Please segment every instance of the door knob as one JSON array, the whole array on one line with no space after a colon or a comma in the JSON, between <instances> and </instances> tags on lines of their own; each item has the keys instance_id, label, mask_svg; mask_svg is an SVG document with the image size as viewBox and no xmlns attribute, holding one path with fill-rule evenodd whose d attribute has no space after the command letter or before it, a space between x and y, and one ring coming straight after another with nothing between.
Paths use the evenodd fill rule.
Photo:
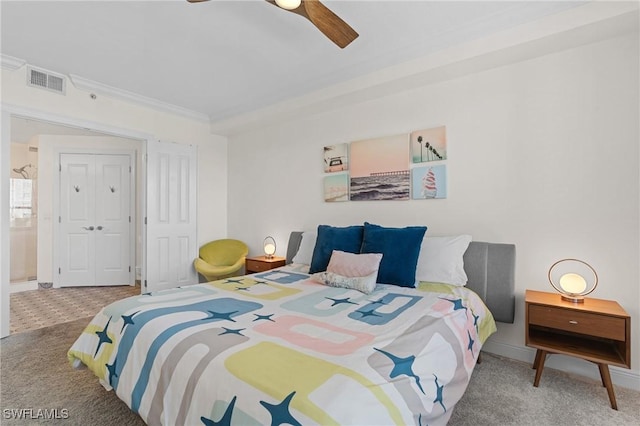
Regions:
<instances>
[{"instance_id":1,"label":"door knob","mask_svg":"<svg viewBox=\"0 0 640 426\"><path fill-rule=\"evenodd\" d=\"M96 230L97 229L98 230L102 230L103 228L103 226L97 226Z\"/></svg>"},{"instance_id":2,"label":"door knob","mask_svg":"<svg viewBox=\"0 0 640 426\"><path fill-rule=\"evenodd\" d=\"M89 231L93 231L95 229L94 226L90 226L88 227L84 227L82 228Z\"/></svg>"}]
</instances>

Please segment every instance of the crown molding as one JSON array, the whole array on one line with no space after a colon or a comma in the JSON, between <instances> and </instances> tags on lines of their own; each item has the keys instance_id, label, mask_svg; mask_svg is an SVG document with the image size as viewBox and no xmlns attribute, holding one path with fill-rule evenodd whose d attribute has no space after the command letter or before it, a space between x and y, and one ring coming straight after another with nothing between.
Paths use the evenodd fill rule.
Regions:
<instances>
[{"instance_id":1,"label":"crown molding","mask_svg":"<svg viewBox=\"0 0 640 426\"><path fill-rule=\"evenodd\" d=\"M4 69L14 71L20 68L26 64L26 60L25 60L7 55L1 53L0 58L0 66Z\"/></svg>"},{"instance_id":2,"label":"crown molding","mask_svg":"<svg viewBox=\"0 0 640 426\"><path fill-rule=\"evenodd\" d=\"M70 79L75 88L91 92L100 93L115 98L138 104L143 106L152 108L157 110L182 116L202 122L209 123L210 119L208 115L151 98L91 80L73 74L69 74Z\"/></svg>"}]
</instances>

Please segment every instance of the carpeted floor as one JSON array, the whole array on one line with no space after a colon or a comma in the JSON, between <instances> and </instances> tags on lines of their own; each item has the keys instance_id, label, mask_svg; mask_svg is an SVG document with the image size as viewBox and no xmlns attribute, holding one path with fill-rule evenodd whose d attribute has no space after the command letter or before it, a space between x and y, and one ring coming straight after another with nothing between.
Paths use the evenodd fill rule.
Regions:
<instances>
[{"instance_id":1,"label":"carpeted floor","mask_svg":"<svg viewBox=\"0 0 640 426\"><path fill-rule=\"evenodd\" d=\"M50 420L38 419L19 420L7 418L6 409L33 409L36 414L38 409L57 410L60 418L66 412L68 419L56 421L66 425L114 425L127 426L144 425L143 421L118 399L114 392L108 392L99 384L97 379L88 369L76 370L71 367L67 359L66 352L91 319L91 317L13 335L0 340L0 405L2 416L0 423L4 425L28 425L42 423L57 423Z\"/></svg>"},{"instance_id":2,"label":"carpeted floor","mask_svg":"<svg viewBox=\"0 0 640 426\"><path fill-rule=\"evenodd\" d=\"M86 287L52 288L27 291L10 294L10 334L32 330L95 315L101 308L115 301L131 296L140 294L140 286L124 286Z\"/></svg>"},{"instance_id":3,"label":"carpeted floor","mask_svg":"<svg viewBox=\"0 0 640 426\"><path fill-rule=\"evenodd\" d=\"M483 362L476 367L466 393L453 412L449 425L586 425L640 425L640 393L619 387L615 388L619 411L610 409L606 391L601 383L566 374L546 367L539 388L532 387L534 372L528 364L483 354ZM91 318L79 320L13 335L0 340L0 411L3 425L22 425L50 422L45 420L17 420L8 418L5 410L18 409L58 409L59 414L67 413L69 419L57 421L62 424L75 425L144 425L143 421L112 393L105 391L89 370L73 370L67 361L66 352Z\"/></svg>"},{"instance_id":4,"label":"carpeted floor","mask_svg":"<svg viewBox=\"0 0 640 426\"><path fill-rule=\"evenodd\" d=\"M530 364L483 353L483 362L476 367L466 392L454 411L449 425L476 425L558 426L584 426L588 425L611 426L636 425L640 424L640 392L614 386L619 411L611 409L607 393L601 382L563 372L545 367L538 388L532 386L535 373ZM595 363L593 367L597 371Z\"/></svg>"}]
</instances>

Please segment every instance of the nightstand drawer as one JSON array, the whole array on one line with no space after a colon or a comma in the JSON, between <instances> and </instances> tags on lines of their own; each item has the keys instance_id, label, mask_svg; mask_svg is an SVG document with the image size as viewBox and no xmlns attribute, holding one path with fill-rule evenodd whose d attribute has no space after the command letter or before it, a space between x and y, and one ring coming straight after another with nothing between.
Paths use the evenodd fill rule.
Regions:
<instances>
[{"instance_id":1,"label":"nightstand drawer","mask_svg":"<svg viewBox=\"0 0 640 426\"><path fill-rule=\"evenodd\" d=\"M577 333L620 341L625 341L626 337L626 332L625 328L626 324L625 319L601 314L574 311L565 309L546 306L529 304L529 324L547 327Z\"/></svg>"},{"instance_id":2,"label":"nightstand drawer","mask_svg":"<svg viewBox=\"0 0 640 426\"><path fill-rule=\"evenodd\" d=\"M270 270L273 266L268 263L263 262L250 259L246 259L246 270L254 272L262 272Z\"/></svg>"}]
</instances>

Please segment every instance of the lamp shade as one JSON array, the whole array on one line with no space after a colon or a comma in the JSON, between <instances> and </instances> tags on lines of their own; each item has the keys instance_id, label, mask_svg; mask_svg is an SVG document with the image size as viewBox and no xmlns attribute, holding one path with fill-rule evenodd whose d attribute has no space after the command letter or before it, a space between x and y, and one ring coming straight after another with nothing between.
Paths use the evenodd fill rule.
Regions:
<instances>
[{"instance_id":1,"label":"lamp shade","mask_svg":"<svg viewBox=\"0 0 640 426\"><path fill-rule=\"evenodd\" d=\"M264 239L263 244L263 249L266 257L268 258L272 258L276 251L276 243L274 238L270 236L268 236Z\"/></svg>"},{"instance_id":2,"label":"lamp shade","mask_svg":"<svg viewBox=\"0 0 640 426\"><path fill-rule=\"evenodd\" d=\"M292 10L298 8L301 4L301 0L275 0L276 4L280 7L287 10Z\"/></svg>"},{"instance_id":3,"label":"lamp shade","mask_svg":"<svg viewBox=\"0 0 640 426\"><path fill-rule=\"evenodd\" d=\"M549 281L555 290L559 292L564 300L576 303L580 303L584 302L584 297L595 290L598 283L598 277L596 271L586 262L576 259L562 259L553 264L549 270L548 275Z\"/></svg>"}]
</instances>

